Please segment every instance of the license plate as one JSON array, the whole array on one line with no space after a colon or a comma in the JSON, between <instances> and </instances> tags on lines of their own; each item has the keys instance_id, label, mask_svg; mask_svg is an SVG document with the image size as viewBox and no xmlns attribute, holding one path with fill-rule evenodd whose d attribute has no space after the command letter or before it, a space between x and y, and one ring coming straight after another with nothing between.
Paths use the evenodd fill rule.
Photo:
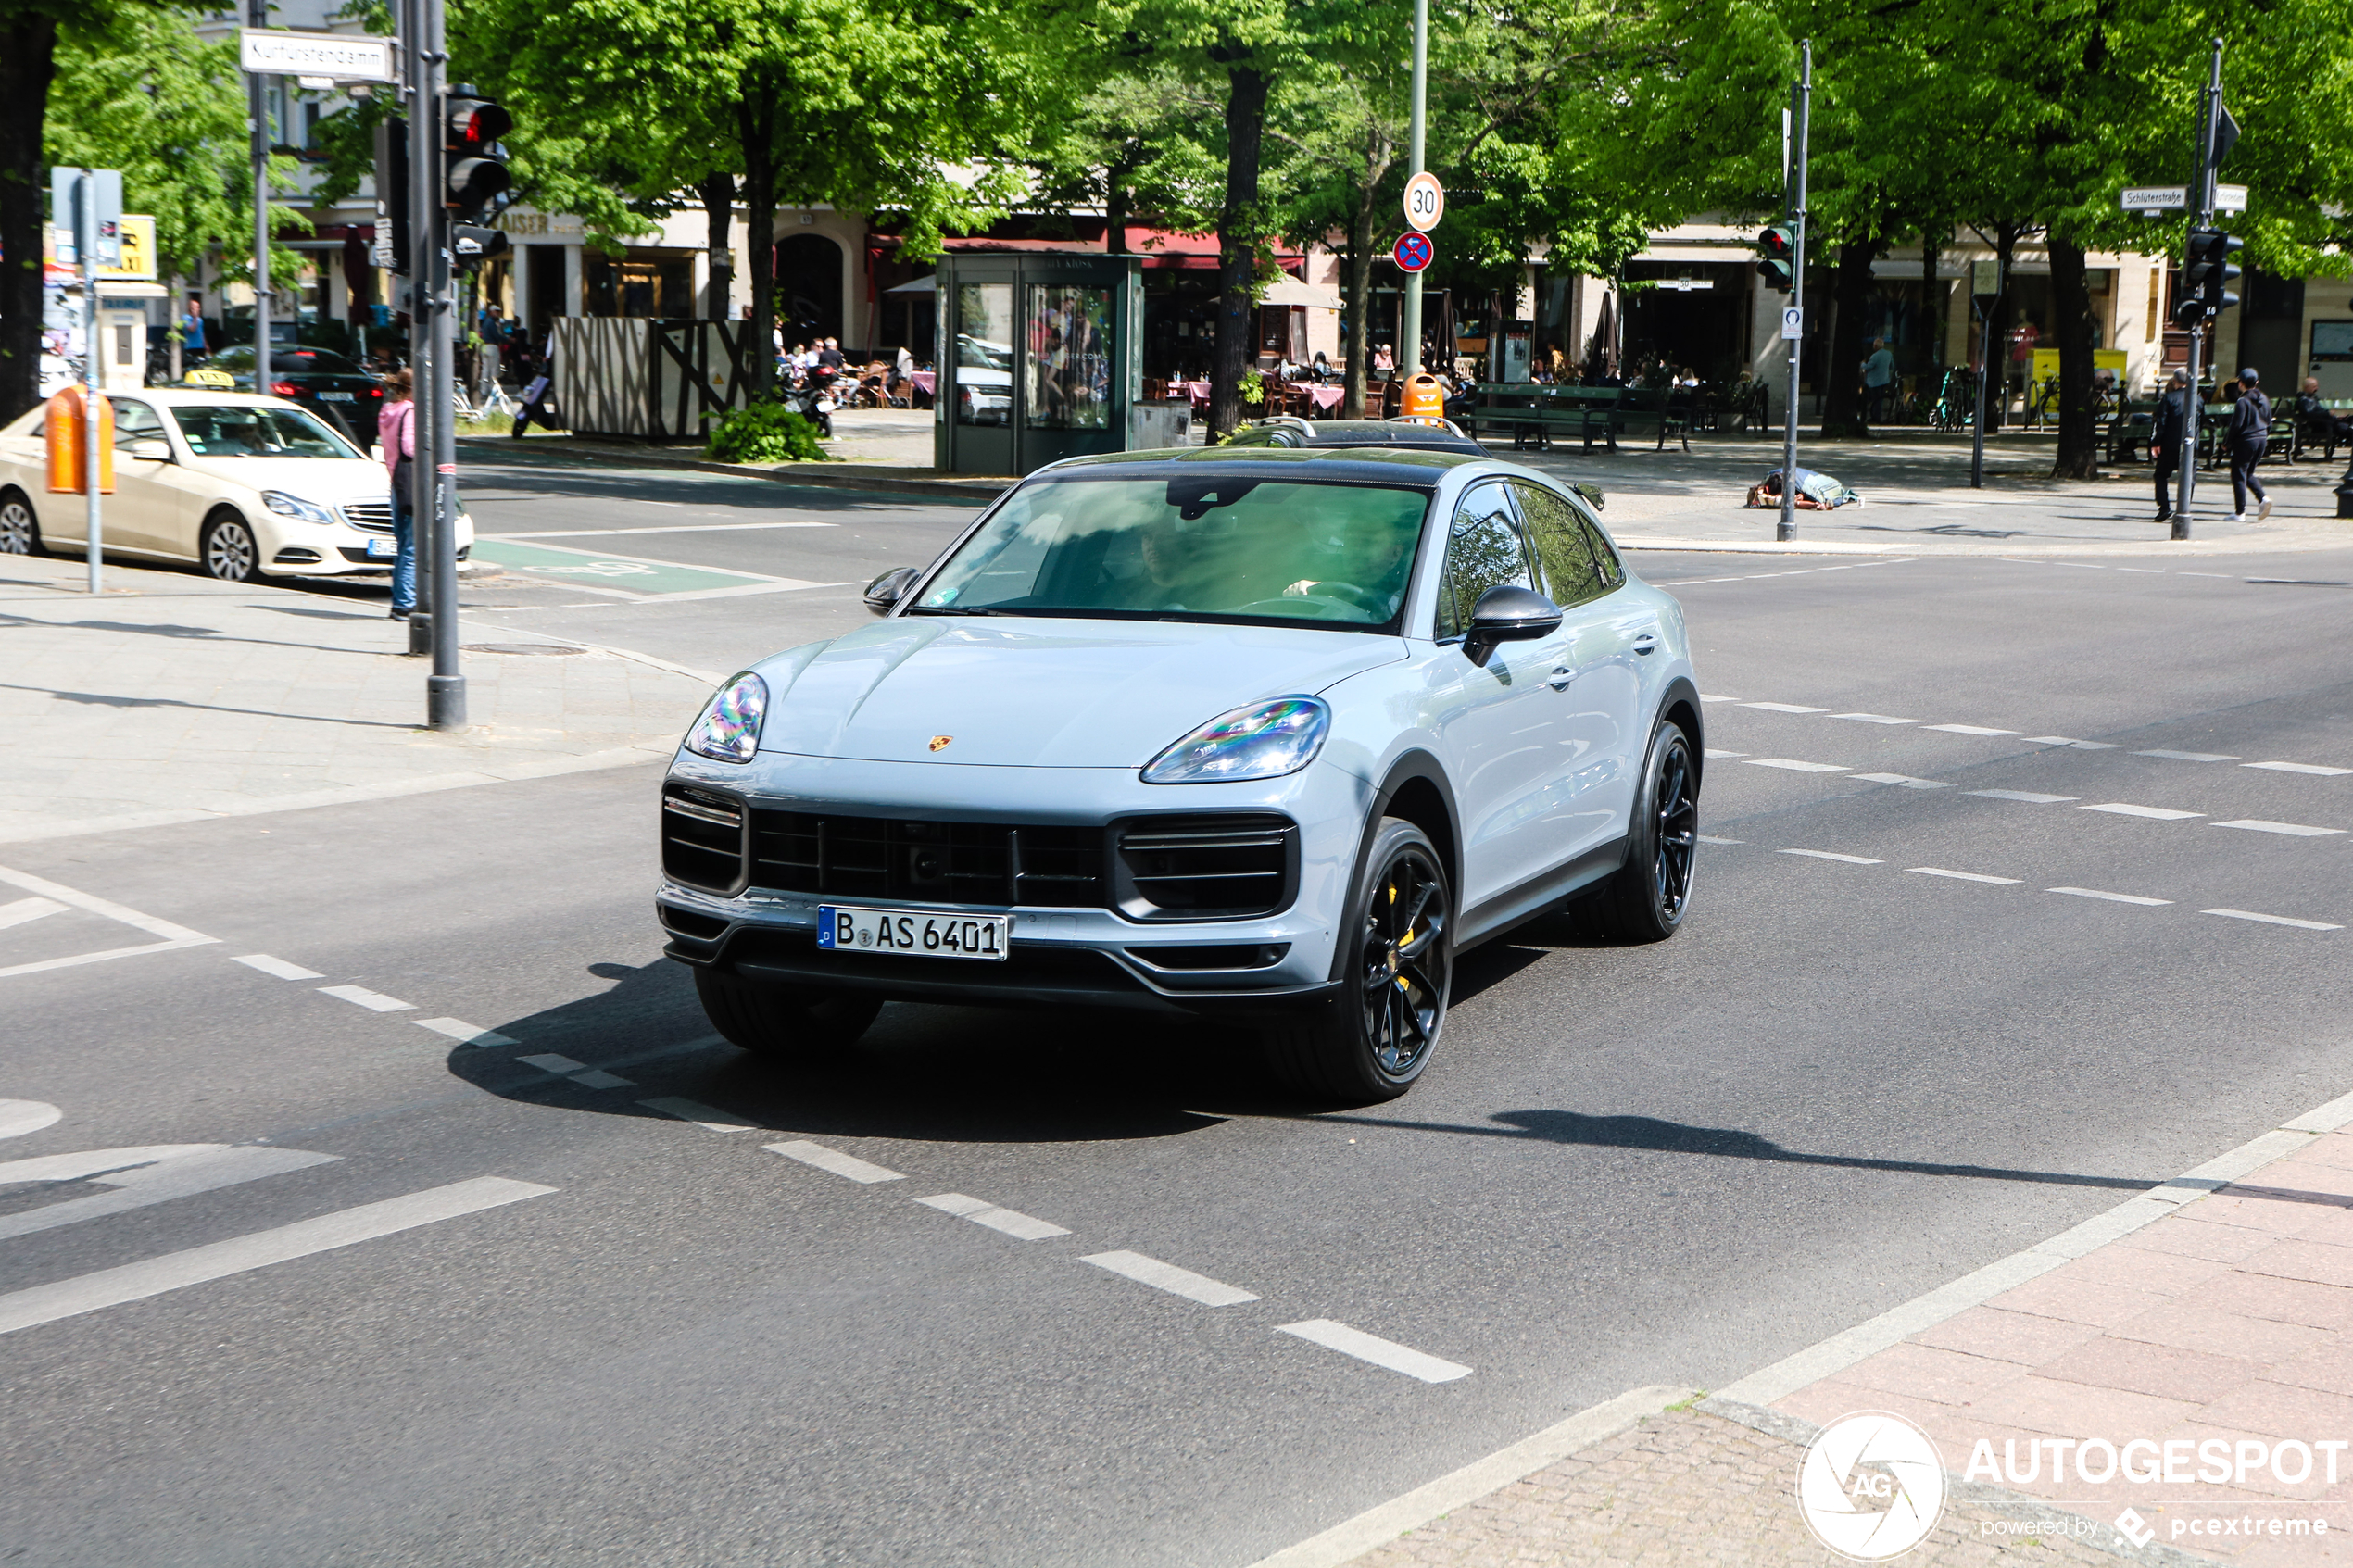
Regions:
<instances>
[{"instance_id":1,"label":"license plate","mask_svg":"<svg viewBox=\"0 0 2353 1568\"><path fill-rule=\"evenodd\" d=\"M817 945L824 949L991 960L1004 960L1009 947L1010 918L826 906L821 906Z\"/></svg>"},{"instance_id":2,"label":"license plate","mask_svg":"<svg viewBox=\"0 0 2353 1568\"><path fill-rule=\"evenodd\" d=\"M321 391L316 395L321 401L344 402L351 402L355 400L356 394L346 391Z\"/></svg>"},{"instance_id":3,"label":"license plate","mask_svg":"<svg viewBox=\"0 0 2353 1568\"><path fill-rule=\"evenodd\" d=\"M370 558L393 558L397 557L397 544L396 539L371 538L366 542L366 553Z\"/></svg>"}]
</instances>

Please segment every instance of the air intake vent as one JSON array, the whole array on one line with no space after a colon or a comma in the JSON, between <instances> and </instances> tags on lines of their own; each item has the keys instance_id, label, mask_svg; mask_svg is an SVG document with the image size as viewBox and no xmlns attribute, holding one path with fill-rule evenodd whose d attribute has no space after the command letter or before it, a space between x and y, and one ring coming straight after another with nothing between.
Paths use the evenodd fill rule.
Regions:
<instances>
[{"instance_id":1,"label":"air intake vent","mask_svg":"<svg viewBox=\"0 0 2353 1568\"><path fill-rule=\"evenodd\" d=\"M1291 901L1297 878L1297 828L1286 818L1263 813L1138 820L1125 824L1118 835L1119 908L1136 920L1243 918L1277 912Z\"/></svg>"},{"instance_id":2,"label":"air intake vent","mask_svg":"<svg viewBox=\"0 0 2353 1568\"><path fill-rule=\"evenodd\" d=\"M662 849L664 872L674 882L730 897L743 886L745 869L745 809L734 797L673 783L665 787L662 801Z\"/></svg>"}]
</instances>

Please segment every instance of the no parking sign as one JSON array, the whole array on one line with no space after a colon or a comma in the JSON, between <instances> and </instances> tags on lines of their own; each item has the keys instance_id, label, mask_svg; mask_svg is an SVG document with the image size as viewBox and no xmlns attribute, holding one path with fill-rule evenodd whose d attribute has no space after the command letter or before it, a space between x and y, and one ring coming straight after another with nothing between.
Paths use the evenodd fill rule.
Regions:
<instances>
[{"instance_id":1,"label":"no parking sign","mask_svg":"<svg viewBox=\"0 0 2353 1568\"><path fill-rule=\"evenodd\" d=\"M1419 232L1407 232L1396 242L1392 255L1397 266L1408 272L1416 272L1427 269L1435 257L1432 244L1426 234Z\"/></svg>"}]
</instances>

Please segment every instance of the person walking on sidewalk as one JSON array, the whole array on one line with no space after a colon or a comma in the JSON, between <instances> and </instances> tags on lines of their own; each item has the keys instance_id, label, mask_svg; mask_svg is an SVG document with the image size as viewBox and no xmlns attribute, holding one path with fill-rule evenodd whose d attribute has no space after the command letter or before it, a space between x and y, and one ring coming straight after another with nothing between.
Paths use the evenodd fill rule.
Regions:
<instances>
[{"instance_id":1,"label":"person walking on sidewalk","mask_svg":"<svg viewBox=\"0 0 2353 1568\"><path fill-rule=\"evenodd\" d=\"M387 400L379 417L379 445L390 480L392 514L396 550L392 574L391 619L406 621L412 613L416 605L415 530L411 500L414 466L416 418L411 370L405 367L395 371L387 383Z\"/></svg>"},{"instance_id":2,"label":"person walking on sidewalk","mask_svg":"<svg viewBox=\"0 0 2353 1568\"><path fill-rule=\"evenodd\" d=\"M2271 417L2270 401L2259 386L2259 370L2251 367L2242 369L2238 380L2243 389L2236 400L2224 433L2231 465L2235 522L2261 521L2269 518L2272 505L2254 470L2266 453ZM2251 490L2259 507L2252 520L2246 516L2246 497Z\"/></svg>"},{"instance_id":3,"label":"person walking on sidewalk","mask_svg":"<svg viewBox=\"0 0 2353 1568\"><path fill-rule=\"evenodd\" d=\"M2171 373L2153 416L2151 445L2158 523L2169 523L2173 517L2174 476L2179 467L2182 444L2186 428L2189 379L2187 370L2177 367Z\"/></svg>"}]
</instances>

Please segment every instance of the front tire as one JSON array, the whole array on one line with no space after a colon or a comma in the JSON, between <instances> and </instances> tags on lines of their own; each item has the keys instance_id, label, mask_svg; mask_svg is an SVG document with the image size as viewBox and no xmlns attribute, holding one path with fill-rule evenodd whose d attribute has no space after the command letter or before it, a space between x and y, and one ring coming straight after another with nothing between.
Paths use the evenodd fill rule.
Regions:
<instances>
[{"instance_id":1,"label":"front tire","mask_svg":"<svg viewBox=\"0 0 2353 1568\"><path fill-rule=\"evenodd\" d=\"M1626 943L1648 943L1670 938L1680 927L1689 908L1695 858L1697 773L1689 741L1680 726L1663 718L1655 731L1629 826L1627 859L1622 869L1605 880L1595 892L1570 907L1573 915L1589 934Z\"/></svg>"},{"instance_id":2,"label":"front tire","mask_svg":"<svg viewBox=\"0 0 2353 1568\"><path fill-rule=\"evenodd\" d=\"M712 1027L731 1043L750 1053L777 1061L805 1061L815 1053L844 1048L855 1043L872 1023L883 1004L879 997L757 981L707 968L697 968L695 979L698 998Z\"/></svg>"},{"instance_id":3,"label":"front tire","mask_svg":"<svg viewBox=\"0 0 2353 1568\"><path fill-rule=\"evenodd\" d=\"M260 575L258 545L246 521L233 512L222 512L208 522L200 546L200 558L208 574L217 580L236 584L255 582Z\"/></svg>"},{"instance_id":4,"label":"front tire","mask_svg":"<svg viewBox=\"0 0 2353 1568\"><path fill-rule=\"evenodd\" d=\"M28 500L19 492L11 490L0 495L0 554L36 556L47 554L41 542L38 521Z\"/></svg>"},{"instance_id":5,"label":"front tire","mask_svg":"<svg viewBox=\"0 0 2353 1568\"><path fill-rule=\"evenodd\" d=\"M1314 1015L1270 1028L1265 1035L1269 1065L1288 1085L1315 1098L1359 1104L1392 1099L1407 1092L1428 1066L1442 1031L1451 986L1452 902L1442 862L1427 835L1411 822L1387 817L1379 825L1351 900L1338 997Z\"/></svg>"}]
</instances>

